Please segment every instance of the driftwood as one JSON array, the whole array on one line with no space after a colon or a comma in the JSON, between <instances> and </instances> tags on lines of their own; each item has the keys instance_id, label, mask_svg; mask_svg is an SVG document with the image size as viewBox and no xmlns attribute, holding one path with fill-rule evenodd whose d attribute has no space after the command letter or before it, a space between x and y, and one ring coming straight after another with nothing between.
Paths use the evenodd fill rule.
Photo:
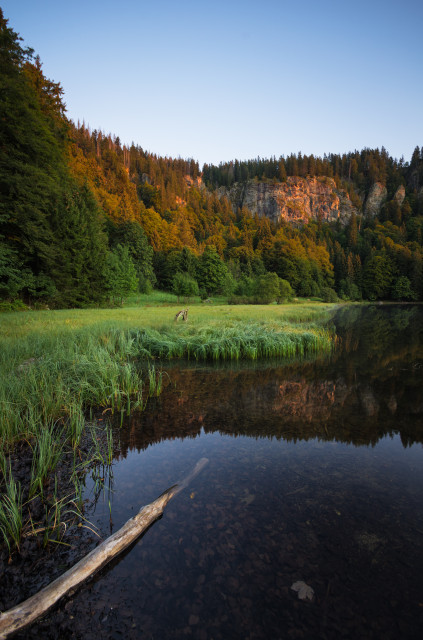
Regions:
<instances>
[{"instance_id":1,"label":"driftwood","mask_svg":"<svg viewBox=\"0 0 423 640\"><path fill-rule=\"evenodd\" d=\"M187 321L188 313L188 308L183 310L182 310L177 313L174 318L175 322L181 317L182 317L183 321Z\"/></svg>"},{"instance_id":2,"label":"driftwood","mask_svg":"<svg viewBox=\"0 0 423 640\"><path fill-rule=\"evenodd\" d=\"M0 613L0 640L5 638L32 623L44 614L62 597L72 589L76 588L102 568L132 543L162 515L164 508L171 499L190 484L192 480L205 466L208 462L208 458L201 458L190 474L179 483L168 489L153 502L145 506L119 530L108 538L70 569L46 587L25 601L6 612Z\"/></svg>"}]
</instances>

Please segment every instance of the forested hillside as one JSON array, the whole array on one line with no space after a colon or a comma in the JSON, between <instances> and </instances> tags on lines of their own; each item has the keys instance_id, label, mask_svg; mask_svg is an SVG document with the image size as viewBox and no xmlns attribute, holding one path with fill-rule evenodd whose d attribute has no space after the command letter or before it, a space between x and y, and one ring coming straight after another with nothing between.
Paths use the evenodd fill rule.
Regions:
<instances>
[{"instance_id":1,"label":"forested hillside","mask_svg":"<svg viewBox=\"0 0 423 640\"><path fill-rule=\"evenodd\" d=\"M384 148L318 158L301 154L204 166L202 170L194 160L163 158L144 151L140 146L122 144L118 137L67 120L61 85L46 78L40 61L8 25L0 9L0 299L4 309L21 301L27 304L60 307L119 302L133 291L148 291L152 286L172 290L183 296L225 294L234 302L282 300L293 295L324 298L422 300L423 149L416 148L410 161L392 159ZM315 219L300 227L254 215L246 208L235 209L219 188L249 181L283 183L289 176L334 178L336 186L348 193L354 209L346 224ZM366 207L375 184L386 194L376 212ZM400 200L396 195L401 185L404 189Z\"/></svg>"}]
</instances>

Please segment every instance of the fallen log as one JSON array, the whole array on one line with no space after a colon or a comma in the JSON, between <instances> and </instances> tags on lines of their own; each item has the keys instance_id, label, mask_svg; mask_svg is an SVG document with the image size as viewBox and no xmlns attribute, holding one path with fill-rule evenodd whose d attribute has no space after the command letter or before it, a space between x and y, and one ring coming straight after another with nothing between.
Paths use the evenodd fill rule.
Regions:
<instances>
[{"instance_id":1,"label":"fallen log","mask_svg":"<svg viewBox=\"0 0 423 640\"><path fill-rule=\"evenodd\" d=\"M162 493L155 501L145 506L119 530L108 538L65 573L40 591L22 603L7 611L0 614L0 640L5 638L29 625L44 614L61 598L72 589L76 588L102 568L132 543L158 519L163 513L164 508L172 498L189 485L195 476L208 464L208 458L201 458L188 476Z\"/></svg>"}]
</instances>

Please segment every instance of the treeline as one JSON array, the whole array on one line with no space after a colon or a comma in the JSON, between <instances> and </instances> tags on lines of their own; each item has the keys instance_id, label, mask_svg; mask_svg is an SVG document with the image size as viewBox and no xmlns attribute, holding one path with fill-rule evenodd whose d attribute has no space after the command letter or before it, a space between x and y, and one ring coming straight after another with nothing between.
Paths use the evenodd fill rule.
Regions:
<instances>
[{"instance_id":1,"label":"treeline","mask_svg":"<svg viewBox=\"0 0 423 640\"><path fill-rule=\"evenodd\" d=\"M195 160L161 158L135 145L124 146L118 137L66 120L62 86L45 78L40 62L7 24L0 9L0 112L0 302L4 309L20 300L28 304L60 307L119 302L134 291L148 292L152 286L175 291L180 296L226 294L233 302L281 300L294 295L325 298L422 300L423 151L417 147L409 163L392 159L384 149L318 157L299 155L204 166L201 172ZM288 175L330 176L348 191L357 209L346 227L313 221L300 229L253 215L244 208L234 212L227 198L219 196L215 188L246 180L286 180ZM387 186L388 198L378 218L364 219L361 207L369 188L376 180ZM399 185L405 186L405 200L400 203L394 196Z\"/></svg>"}]
</instances>

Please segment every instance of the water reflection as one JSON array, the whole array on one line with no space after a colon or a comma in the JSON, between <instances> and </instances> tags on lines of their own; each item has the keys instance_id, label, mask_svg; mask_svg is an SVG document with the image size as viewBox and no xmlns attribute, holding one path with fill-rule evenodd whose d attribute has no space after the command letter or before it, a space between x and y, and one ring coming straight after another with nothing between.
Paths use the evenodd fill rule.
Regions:
<instances>
[{"instance_id":1,"label":"water reflection","mask_svg":"<svg viewBox=\"0 0 423 640\"><path fill-rule=\"evenodd\" d=\"M423 368L422 313L419 308L355 307L340 310L334 320L339 341L337 351L329 357L315 361L253 369L240 364L217 368L188 366L168 368L167 386L162 396L151 403L148 412L133 415L122 432L121 443L123 456L130 449L142 450L150 444L169 438L198 436L201 431L282 439L289 441L306 440L317 438L361 445L375 445L381 438L398 433L404 446L423 441Z\"/></svg>"}]
</instances>

